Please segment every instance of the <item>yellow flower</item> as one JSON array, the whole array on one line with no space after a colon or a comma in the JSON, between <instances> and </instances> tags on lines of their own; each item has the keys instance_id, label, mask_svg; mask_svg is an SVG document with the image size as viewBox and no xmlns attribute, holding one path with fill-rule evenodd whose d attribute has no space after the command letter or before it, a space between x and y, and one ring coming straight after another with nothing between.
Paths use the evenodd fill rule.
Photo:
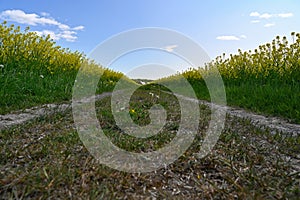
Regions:
<instances>
[{"instance_id":1,"label":"yellow flower","mask_svg":"<svg viewBox=\"0 0 300 200\"><path fill-rule=\"evenodd\" d=\"M133 109L130 110L131 113L135 113L135 110Z\"/></svg>"},{"instance_id":2,"label":"yellow flower","mask_svg":"<svg viewBox=\"0 0 300 200\"><path fill-rule=\"evenodd\" d=\"M201 175L199 173L197 176L198 179L201 179Z\"/></svg>"}]
</instances>

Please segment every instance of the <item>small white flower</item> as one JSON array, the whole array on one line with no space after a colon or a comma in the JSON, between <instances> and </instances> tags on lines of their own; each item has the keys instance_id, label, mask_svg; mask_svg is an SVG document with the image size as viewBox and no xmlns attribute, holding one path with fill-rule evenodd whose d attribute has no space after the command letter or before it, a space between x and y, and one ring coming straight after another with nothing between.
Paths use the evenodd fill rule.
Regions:
<instances>
[{"instance_id":1,"label":"small white flower","mask_svg":"<svg viewBox=\"0 0 300 200\"><path fill-rule=\"evenodd\" d=\"M44 76L42 75L40 75L40 78L44 78Z\"/></svg>"},{"instance_id":2,"label":"small white flower","mask_svg":"<svg viewBox=\"0 0 300 200\"><path fill-rule=\"evenodd\" d=\"M0 68L3 69L4 67L4 65L0 64Z\"/></svg>"}]
</instances>

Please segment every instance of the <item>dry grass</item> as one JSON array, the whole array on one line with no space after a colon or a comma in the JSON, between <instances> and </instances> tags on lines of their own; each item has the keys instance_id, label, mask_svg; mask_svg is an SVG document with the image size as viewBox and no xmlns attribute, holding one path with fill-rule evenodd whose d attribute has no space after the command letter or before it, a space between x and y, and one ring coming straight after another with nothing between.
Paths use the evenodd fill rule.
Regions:
<instances>
[{"instance_id":1,"label":"dry grass","mask_svg":"<svg viewBox=\"0 0 300 200\"><path fill-rule=\"evenodd\" d=\"M118 171L99 164L89 153L80 140L74 126L71 112L40 119L19 127L0 132L0 196L4 199L102 199L223 199L297 199L300 194L300 177L299 173L300 165L300 139L268 134L268 131L260 131L245 120L227 117L226 127L213 151L206 157L198 160L197 153L201 147L201 140L208 123L210 111L206 107L201 106L202 117L199 132L192 145L185 154L172 164L164 168L151 173L132 174ZM176 131L176 120L178 120L178 109L172 106L175 99L170 95L166 93L163 99L171 104L168 108L169 120L174 122L173 126L168 126L161 135L144 141L142 146L138 140L127 140L126 136L120 137L120 132L115 125L109 110L110 98L106 98L97 103L98 117L108 136L114 139L114 143L121 147L126 147L135 152L158 149L164 142L168 142L172 134L168 137L168 129ZM143 115L147 125L148 117L134 98L132 106ZM149 98L141 93L139 97Z\"/></svg>"}]
</instances>

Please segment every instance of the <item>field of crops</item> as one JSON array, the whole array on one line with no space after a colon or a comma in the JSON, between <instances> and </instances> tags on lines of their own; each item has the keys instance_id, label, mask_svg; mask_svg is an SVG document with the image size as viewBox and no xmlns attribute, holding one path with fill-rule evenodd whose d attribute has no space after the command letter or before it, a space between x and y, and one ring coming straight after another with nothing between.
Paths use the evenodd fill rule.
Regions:
<instances>
[{"instance_id":1,"label":"field of crops","mask_svg":"<svg viewBox=\"0 0 300 200\"><path fill-rule=\"evenodd\" d=\"M211 100L203 77L209 78L215 76L215 71L217 68L223 79L226 91L227 103L232 106L236 106L251 110L256 112L285 118L293 122L300 123L300 35L293 32L291 35L292 44L288 43L287 37L281 37L277 36L272 42L260 46L253 51L244 52L238 50L239 54L235 55L230 55L229 58L225 58L225 54L219 56L210 63L203 67L196 69L191 69L181 73L191 84L196 92L196 95L201 99ZM177 82L178 87L180 87L180 78L177 74L170 77L159 80L165 82Z\"/></svg>"},{"instance_id":2,"label":"field of crops","mask_svg":"<svg viewBox=\"0 0 300 200\"><path fill-rule=\"evenodd\" d=\"M72 89L78 70L81 66L85 66L87 76L103 74L99 82L97 92L109 91L113 89L114 85L123 75L123 74L104 68L87 59L84 54L77 51L73 52L69 49L58 46L50 37L40 37L35 32L31 32L28 27L23 32L20 28L13 25L8 26L5 21L0 26L0 98L0 115L12 111L47 103L61 102L70 100L72 95Z\"/></svg>"}]
</instances>

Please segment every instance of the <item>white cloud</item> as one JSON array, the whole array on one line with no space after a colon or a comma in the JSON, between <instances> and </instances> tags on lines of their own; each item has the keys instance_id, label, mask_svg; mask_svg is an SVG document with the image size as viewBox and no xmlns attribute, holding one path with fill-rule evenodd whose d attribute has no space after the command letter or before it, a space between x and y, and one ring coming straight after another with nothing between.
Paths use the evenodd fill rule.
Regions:
<instances>
[{"instance_id":1,"label":"white cloud","mask_svg":"<svg viewBox=\"0 0 300 200\"><path fill-rule=\"evenodd\" d=\"M257 12L251 12L250 15L252 17L257 17L261 15Z\"/></svg>"},{"instance_id":2,"label":"white cloud","mask_svg":"<svg viewBox=\"0 0 300 200\"><path fill-rule=\"evenodd\" d=\"M268 13L265 13L260 15L257 17L264 19L268 19L272 17L273 17L273 15Z\"/></svg>"},{"instance_id":3,"label":"white cloud","mask_svg":"<svg viewBox=\"0 0 300 200\"><path fill-rule=\"evenodd\" d=\"M285 13L273 14L265 13L261 14L258 12L251 12L249 15L252 17L257 17L261 19L269 19L275 17L288 18L293 16L293 13ZM254 19L253 21L255 21Z\"/></svg>"},{"instance_id":4,"label":"white cloud","mask_svg":"<svg viewBox=\"0 0 300 200\"><path fill-rule=\"evenodd\" d=\"M70 27L68 25L62 24L60 24L58 25L59 29L64 30L70 30Z\"/></svg>"},{"instance_id":5,"label":"white cloud","mask_svg":"<svg viewBox=\"0 0 300 200\"><path fill-rule=\"evenodd\" d=\"M84 26L78 26L76 27L75 27L71 30L83 30L84 28Z\"/></svg>"},{"instance_id":6,"label":"white cloud","mask_svg":"<svg viewBox=\"0 0 300 200\"><path fill-rule=\"evenodd\" d=\"M56 41L62 39L64 39L69 42L73 42L76 41L77 37L76 35L77 33L73 31L63 31L59 33L55 33L54 31L48 30L44 30L40 31L33 31L37 33L37 35L41 36L45 36L50 35L50 38Z\"/></svg>"},{"instance_id":7,"label":"white cloud","mask_svg":"<svg viewBox=\"0 0 300 200\"><path fill-rule=\"evenodd\" d=\"M281 13L277 15L279 16L278 17L284 18L288 18L293 16L293 13Z\"/></svg>"},{"instance_id":8,"label":"white cloud","mask_svg":"<svg viewBox=\"0 0 300 200\"><path fill-rule=\"evenodd\" d=\"M0 13L0 18L3 20L11 21L29 25L35 26L39 24L44 25L59 25L60 23L53 19L44 17L40 17L40 16L34 13L28 14L21 10L6 10Z\"/></svg>"},{"instance_id":9,"label":"white cloud","mask_svg":"<svg viewBox=\"0 0 300 200\"><path fill-rule=\"evenodd\" d=\"M84 26L77 26L73 28L50 17L50 14L48 13L43 12L39 15L38 15L34 13L25 13L24 11L20 10L6 10L1 12L0 13L0 19L7 21L18 22L16 23L24 24L32 26L36 26L40 25L47 26L45 25L51 26L55 26L59 29L56 32L48 30L39 31L35 31L39 35L47 35L49 34L52 39L57 40L61 39L62 38L68 41L73 42L78 38L75 35L78 33L74 31L79 31L84 29Z\"/></svg>"},{"instance_id":10,"label":"white cloud","mask_svg":"<svg viewBox=\"0 0 300 200\"><path fill-rule=\"evenodd\" d=\"M251 12L250 15L252 17L256 17L260 19L264 19L267 20L271 18L288 18L293 16L293 13L285 13L273 14L265 13L261 14L257 12ZM267 23L263 26L267 28L275 26L275 23ZM261 21L259 20L253 20L249 22L253 23L258 23Z\"/></svg>"},{"instance_id":11,"label":"white cloud","mask_svg":"<svg viewBox=\"0 0 300 200\"><path fill-rule=\"evenodd\" d=\"M178 45L170 45L163 48L163 49L169 52L173 52L176 47L177 49Z\"/></svg>"},{"instance_id":12,"label":"white cloud","mask_svg":"<svg viewBox=\"0 0 300 200\"><path fill-rule=\"evenodd\" d=\"M246 39L248 37L245 35L240 35L241 40L242 39Z\"/></svg>"},{"instance_id":13,"label":"white cloud","mask_svg":"<svg viewBox=\"0 0 300 200\"><path fill-rule=\"evenodd\" d=\"M237 41L241 39L237 37L232 35L222 35L224 36L219 36L215 38L218 40L233 41Z\"/></svg>"},{"instance_id":14,"label":"white cloud","mask_svg":"<svg viewBox=\"0 0 300 200\"><path fill-rule=\"evenodd\" d=\"M274 24L276 23L268 23L263 26L267 28L268 28L276 25Z\"/></svg>"},{"instance_id":15,"label":"white cloud","mask_svg":"<svg viewBox=\"0 0 300 200\"><path fill-rule=\"evenodd\" d=\"M48 30L44 30L42 31L34 31L38 34L37 35L41 36L45 36L50 35L50 38L54 40L59 40L60 38L60 36L56 34L52 31Z\"/></svg>"},{"instance_id":16,"label":"white cloud","mask_svg":"<svg viewBox=\"0 0 300 200\"><path fill-rule=\"evenodd\" d=\"M253 23L259 23L261 21L259 20L253 20L249 22Z\"/></svg>"},{"instance_id":17,"label":"white cloud","mask_svg":"<svg viewBox=\"0 0 300 200\"><path fill-rule=\"evenodd\" d=\"M58 37L63 38L70 42L74 42L77 38L78 37L74 35L76 35L76 32L72 31L64 31L58 35L60 36Z\"/></svg>"}]
</instances>

